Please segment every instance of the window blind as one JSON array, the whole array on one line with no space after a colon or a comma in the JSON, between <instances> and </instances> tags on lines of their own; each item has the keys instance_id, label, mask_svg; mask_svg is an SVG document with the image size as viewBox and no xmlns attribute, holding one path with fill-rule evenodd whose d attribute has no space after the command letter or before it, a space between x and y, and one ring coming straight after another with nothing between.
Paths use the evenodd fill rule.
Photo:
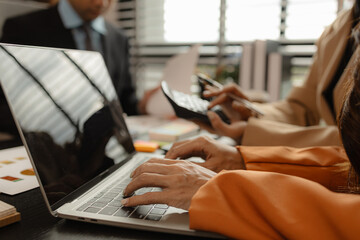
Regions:
<instances>
[{"instance_id":1,"label":"window blind","mask_svg":"<svg viewBox=\"0 0 360 240\"><path fill-rule=\"evenodd\" d=\"M351 0L321 0L315 1L307 0L173 0L118 0L122 4L132 4L135 12L132 43L133 48L131 52L133 57L132 65L136 67L134 72L140 88L147 88L154 85L161 77L164 64L171 56L186 51L192 44L201 43L199 66L208 66L215 71L221 65L232 65L237 67L241 54L242 44L257 39L271 39L279 41L284 54L292 57L293 63L305 67L311 64L311 57L315 50L314 43L326 26L334 20L339 9L351 7ZM129 25L124 25L130 31Z\"/></svg>"}]
</instances>

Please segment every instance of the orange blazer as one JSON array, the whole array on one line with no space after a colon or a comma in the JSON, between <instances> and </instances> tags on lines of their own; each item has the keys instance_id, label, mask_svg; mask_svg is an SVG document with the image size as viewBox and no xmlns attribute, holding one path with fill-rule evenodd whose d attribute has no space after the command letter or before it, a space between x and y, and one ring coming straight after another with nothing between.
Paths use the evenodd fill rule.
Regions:
<instances>
[{"instance_id":1,"label":"orange blazer","mask_svg":"<svg viewBox=\"0 0 360 240\"><path fill-rule=\"evenodd\" d=\"M255 146L287 146L300 147L341 145L335 118L332 113L323 95L324 90L328 87L336 71L345 49L348 39L351 34L351 27L353 20L352 10L340 13L336 20L328 27L324 31L316 43L317 51L313 57L313 63L309 71L307 78L302 86L294 87L285 100L267 104L261 104L257 105L266 113L261 119L254 118L250 118L242 140L242 145ZM345 90L344 85L347 79L347 72L345 70L333 92L334 98L334 107L337 115L340 110ZM354 63L355 58L351 58L348 65L349 66Z\"/></svg>"},{"instance_id":2,"label":"orange blazer","mask_svg":"<svg viewBox=\"0 0 360 240\"><path fill-rule=\"evenodd\" d=\"M345 151L342 147L333 146L321 147L298 148L275 146L277 147L251 147L237 146L244 160L245 164L247 170L252 170L274 172L301 177L321 184L327 188L334 191L341 191L347 187L348 181L349 168L350 164Z\"/></svg>"},{"instance_id":3,"label":"orange blazer","mask_svg":"<svg viewBox=\"0 0 360 240\"><path fill-rule=\"evenodd\" d=\"M241 239L352 239L360 237L360 215L356 212L360 207L360 195L336 193L325 187L336 189L336 184L342 185L346 183L348 163L344 149L336 147L299 149L275 147L262 148L254 147L250 148L244 147L238 147L245 161L248 170L222 171L200 188L192 199L189 211L190 221L190 228L200 230L216 232L232 238Z\"/></svg>"}]
</instances>

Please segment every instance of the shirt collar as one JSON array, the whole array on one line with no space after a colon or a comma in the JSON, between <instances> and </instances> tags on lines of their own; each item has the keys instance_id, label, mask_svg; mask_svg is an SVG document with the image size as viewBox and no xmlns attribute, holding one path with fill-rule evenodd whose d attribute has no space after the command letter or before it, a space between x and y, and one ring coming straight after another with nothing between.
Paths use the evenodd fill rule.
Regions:
<instances>
[{"instance_id":1,"label":"shirt collar","mask_svg":"<svg viewBox=\"0 0 360 240\"><path fill-rule=\"evenodd\" d=\"M73 8L70 3L66 0L60 0L58 6L58 10L63 23L65 27L65 28L70 29L76 28L82 25L83 25L84 21L82 19ZM106 34L105 19L101 16L100 16L90 22L91 28L97 32L101 34Z\"/></svg>"}]
</instances>

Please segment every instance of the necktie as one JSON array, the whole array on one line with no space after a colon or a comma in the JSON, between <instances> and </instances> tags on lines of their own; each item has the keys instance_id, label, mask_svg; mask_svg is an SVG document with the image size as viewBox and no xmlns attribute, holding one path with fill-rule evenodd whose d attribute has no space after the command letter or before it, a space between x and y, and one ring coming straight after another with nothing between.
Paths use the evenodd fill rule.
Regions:
<instances>
[{"instance_id":1,"label":"necktie","mask_svg":"<svg viewBox=\"0 0 360 240\"><path fill-rule=\"evenodd\" d=\"M83 30L85 34L85 49L91 51L93 50L92 42L91 40L90 33L91 29L90 24L86 23L84 23L83 26Z\"/></svg>"}]
</instances>

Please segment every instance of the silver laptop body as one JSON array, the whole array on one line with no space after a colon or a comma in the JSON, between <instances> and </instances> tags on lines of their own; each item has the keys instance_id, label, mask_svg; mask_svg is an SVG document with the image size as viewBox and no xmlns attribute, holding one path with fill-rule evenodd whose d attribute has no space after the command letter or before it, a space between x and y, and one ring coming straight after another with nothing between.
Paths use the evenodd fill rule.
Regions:
<instances>
[{"instance_id":1,"label":"silver laptop body","mask_svg":"<svg viewBox=\"0 0 360 240\"><path fill-rule=\"evenodd\" d=\"M135 152L130 135L125 123L122 110L112 83L101 55L96 52L0 44L0 81L23 142L27 150L38 179L43 196L52 215L56 217L129 228L208 237L221 237L217 234L190 230L188 212L162 204L139 206L135 208L125 208L121 206L122 192L130 180L129 175L134 168L155 155ZM138 190L135 194L142 194L149 191L162 191L158 188L146 188Z\"/></svg>"}]
</instances>

